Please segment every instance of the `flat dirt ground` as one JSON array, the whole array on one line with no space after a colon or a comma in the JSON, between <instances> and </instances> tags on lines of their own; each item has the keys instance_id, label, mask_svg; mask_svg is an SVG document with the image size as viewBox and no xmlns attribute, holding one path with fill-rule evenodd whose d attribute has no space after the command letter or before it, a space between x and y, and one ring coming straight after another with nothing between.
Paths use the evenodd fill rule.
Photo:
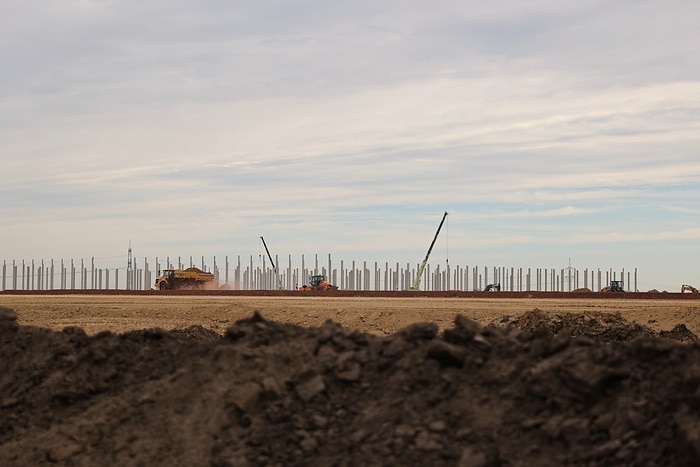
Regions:
<instances>
[{"instance_id":1,"label":"flat dirt ground","mask_svg":"<svg viewBox=\"0 0 700 467\"><path fill-rule=\"evenodd\" d=\"M88 335L106 330L118 333L134 330L156 328L171 330L197 325L222 333L234 322L248 318L257 310L267 320L312 327L321 326L327 319L347 328L379 335L389 335L413 323L434 322L443 330L452 325L458 313L485 325L496 322L507 316L513 318L536 309L548 314L593 312L618 313L628 322L640 324L658 332L670 330L677 324L683 324L696 335L700 335L700 300L551 298L450 298L320 297L316 296L298 297L195 296L93 295L0 295L0 305L13 309L18 313L18 324L43 327L58 331L69 326L82 327Z\"/></svg>"}]
</instances>

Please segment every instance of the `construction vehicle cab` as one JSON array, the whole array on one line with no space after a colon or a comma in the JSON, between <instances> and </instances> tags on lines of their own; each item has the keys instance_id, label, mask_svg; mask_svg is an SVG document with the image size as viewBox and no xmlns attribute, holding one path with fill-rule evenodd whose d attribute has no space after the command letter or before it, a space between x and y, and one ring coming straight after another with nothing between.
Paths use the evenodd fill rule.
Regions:
<instances>
[{"instance_id":1,"label":"construction vehicle cab","mask_svg":"<svg viewBox=\"0 0 700 467\"><path fill-rule=\"evenodd\" d=\"M612 280L608 286L602 288L600 292L624 292L624 282L621 280Z\"/></svg>"},{"instance_id":2,"label":"construction vehicle cab","mask_svg":"<svg viewBox=\"0 0 700 467\"><path fill-rule=\"evenodd\" d=\"M500 283L495 283L493 284L489 284L485 287L484 291L488 292L493 291L500 291L501 289Z\"/></svg>"},{"instance_id":3,"label":"construction vehicle cab","mask_svg":"<svg viewBox=\"0 0 700 467\"><path fill-rule=\"evenodd\" d=\"M681 293L687 293L685 292L694 293L699 293L699 290L691 285L685 284L683 284L681 288Z\"/></svg>"}]
</instances>

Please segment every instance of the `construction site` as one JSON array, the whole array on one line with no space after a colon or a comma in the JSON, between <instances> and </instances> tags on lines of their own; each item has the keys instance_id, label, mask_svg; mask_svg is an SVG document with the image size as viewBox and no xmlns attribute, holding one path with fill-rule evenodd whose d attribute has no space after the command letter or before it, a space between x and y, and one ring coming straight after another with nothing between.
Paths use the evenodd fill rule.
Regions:
<instances>
[{"instance_id":1,"label":"construction site","mask_svg":"<svg viewBox=\"0 0 700 467\"><path fill-rule=\"evenodd\" d=\"M470 265L450 264L449 257L430 264L430 256L448 214L445 212L424 258L420 263L383 262L363 260L334 260L331 254L294 257L287 255L284 261L271 253L263 236L259 237L265 253L230 256L195 257L134 256L130 244L124 260L126 265L109 266L114 263L97 258L31 260L3 259L0 274L0 291L97 290L228 290L237 291L272 290L295 290L396 291L427 291L440 292L459 291L528 292L666 292L697 293L697 289L690 284L679 284L678 290L639 290L638 268L634 267L621 268L605 267L576 268L571 266L556 268Z\"/></svg>"},{"instance_id":2,"label":"construction site","mask_svg":"<svg viewBox=\"0 0 700 467\"><path fill-rule=\"evenodd\" d=\"M524 466L700 466L700 343L700 292L688 283L673 291L637 291L637 270L521 268L429 265L439 227L423 261L413 265L314 259L294 266L291 256L283 269L260 237L267 254L223 263L165 258L135 260L130 249L126 268L101 268L98 261L3 261L0 307L0 466L88 465L327 466L414 465L469 467Z\"/></svg>"},{"instance_id":3,"label":"construction site","mask_svg":"<svg viewBox=\"0 0 700 467\"><path fill-rule=\"evenodd\" d=\"M156 280L162 271L195 269L211 275L217 286L232 290L294 290L304 285L312 276L321 275L341 290L366 291L409 291L415 282L420 265L334 260L329 253L322 261L317 254L309 261L302 255L296 263L291 256L287 257L283 268L277 269L271 266L269 260L250 254L245 261L240 255L232 261L226 255L221 265L215 256L207 261L202 257L196 262L191 256L184 261L180 258L144 259L124 267L107 268L88 260L3 260L0 273L0 290L148 290L156 288ZM501 291L552 291L565 292L583 288L599 290L613 280L622 280L631 286L630 291L636 291L637 268L615 270L563 268L557 269L458 265L432 265L427 262L421 275L420 290L431 291L482 291L490 284L499 284ZM274 264L279 264L277 257Z\"/></svg>"}]
</instances>

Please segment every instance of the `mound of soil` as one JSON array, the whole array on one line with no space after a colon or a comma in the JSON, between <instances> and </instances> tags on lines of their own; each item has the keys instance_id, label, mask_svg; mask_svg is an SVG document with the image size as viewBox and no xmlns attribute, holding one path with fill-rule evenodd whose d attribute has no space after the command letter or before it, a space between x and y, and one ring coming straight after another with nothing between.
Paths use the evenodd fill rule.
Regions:
<instances>
[{"instance_id":1,"label":"mound of soil","mask_svg":"<svg viewBox=\"0 0 700 467\"><path fill-rule=\"evenodd\" d=\"M637 465L682 466L700 465L700 347L644 334L632 340L600 342L560 330L483 327L461 315L441 335L435 323L414 324L386 337L350 331L329 321L316 329L270 322L257 313L230 326L223 337L197 326L176 332L153 329L117 334L106 332L91 337L76 327L58 332L18 325L13 310L0 309L0 465L209 465L213 466L364 465L545 466L576 465Z\"/></svg>"},{"instance_id":2,"label":"mound of soil","mask_svg":"<svg viewBox=\"0 0 700 467\"><path fill-rule=\"evenodd\" d=\"M596 342L621 342L628 341L642 337L655 337L687 343L697 342L698 338L682 324L678 324L671 330L657 333L645 326L627 321L618 313L587 312L578 314L564 313L548 314L536 309L515 318L508 316L491 325L499 327L512 327L533 332L547 332L553 334L566 333L574 337L584 337L589 338Z\"/></svg>"}]
</instances>

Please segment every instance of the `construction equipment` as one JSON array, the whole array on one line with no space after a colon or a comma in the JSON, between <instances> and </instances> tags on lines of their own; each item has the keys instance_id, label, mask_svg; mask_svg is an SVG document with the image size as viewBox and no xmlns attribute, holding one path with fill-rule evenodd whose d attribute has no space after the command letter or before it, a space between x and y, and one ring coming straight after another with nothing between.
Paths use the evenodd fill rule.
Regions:
<instances>
[{"instance_id":1,"label":"construction equipment","mask_svg":"<svg viewBox=\"0 0 700 467\"><path fill-rule=\"evenodd\" d=\"M270 253L264 239L261 235L260 239L261 239L266 251L271 264L274 270L276 279L277 288L281 290L283 289L282 284L280 280L279 273L277 266L276 266Z\"/></svg>"},{"instance_id":2,"label":"construction equipment","mask_svg":"<svg viewBox=\"0 0 700 467\"><path fill-rule=\"evenodd\" d=\"M489 284L485 287L484 291L486 292L495 291L500 291L501 289L500 283L496 283L494 284Z\"/></svg>"},{"instance_id":3,"label":"construction equipment","mask_svg":"<svg viewBox=\"0 0 700 467\"><path fill-rule=\"evenodd\" d=\"M415 279L412 285L411 284L410 290L418 290L419 288L420 282L429 257L435 243L442 227L449 212L445 211L442 219L424 259L420 266Z\"/></svg>"},{"instance_id":4,"label":"construction equipment","mask_svg":"<svg viewBox=\"0 0 700 467\"><path fill-rule=\"evenodd\" d=\"M191 267L186 269L171 269L163 270L161 275L155 282L155 288L161 290L189 290L209 288L216 288L213 282L215 278L214 274L205 272L195 267Z\"/></svg>"},{"instance_id":5,"label":"construction equipment","mask_svg":"<svg viewBox=\"0 0 700 467\"><path fill-rule=\"evenodd\" d=\"M624 287L624 282L620 280L612 280L609 285L602 288L600 292L625 292Z\"/></svg>"},{"instance_id":6,"label":"construction equipment","mask_svg":"<svg viewBox=\"0 0 700 467\"><path fill-rule=\"evenodd\" d=\"M327 281L325 275L312 275L310 278L309 285L306 284L299 288L299 290L304 291L310 291L312 290L321 291L338 290L338 286L333 285Z\"/></svg>"},{"instance_id":7,"label":"construction equipment","mask_svg":"<svg viewBox=\"0 0 700 467\"><path fill-rule=\"evenodd\" d=\"M692 293L699 293L699 290L696 288L692 286L687 284L683 284L681 288L681 293L689 292Z\"/></svg>"}]
</instances>

